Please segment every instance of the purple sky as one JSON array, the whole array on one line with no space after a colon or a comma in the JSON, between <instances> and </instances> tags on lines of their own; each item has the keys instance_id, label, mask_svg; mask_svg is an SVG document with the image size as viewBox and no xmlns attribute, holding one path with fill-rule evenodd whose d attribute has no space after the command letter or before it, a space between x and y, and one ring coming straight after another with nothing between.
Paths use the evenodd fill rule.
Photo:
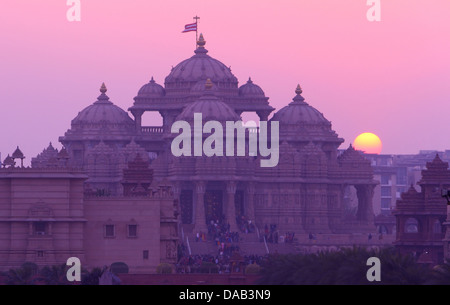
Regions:
<instances>
[{"instance_id":1,"label":"purple sky","mask_svg":"<svg viewBox=\"0 0 450 305\"><path fill-rule=\"evenodd\" d=\"M3 159L19 145L29 159L39 153L51 141L58 147L57 139L70 127L70 122L81 110L96 100L101 82L106 83L111 101L125 109L131 106L138 89L152 77L162 85L172 66L193 55L195 33L181 34L182 29L196 15L200 16L200 31L204 33L209 54L229 66L243 85L250 75L254 82L263 88L273 107L280 109L292 100L297 83L301 84L307 102L322 112L333 124L333 129L346 140L342 147L346 147L361 132L373 132L383 140L383 153L415 153L422 149L450 149L450 36L450 0L381 0L381 22L368 22L366 0L345 0L215 1L81 0L81 22L68 22L66 18L68 7L65 0L4 0L0 12L0 97L2 112L0 123L0 150Z\"/></svg>"}]
</instances>

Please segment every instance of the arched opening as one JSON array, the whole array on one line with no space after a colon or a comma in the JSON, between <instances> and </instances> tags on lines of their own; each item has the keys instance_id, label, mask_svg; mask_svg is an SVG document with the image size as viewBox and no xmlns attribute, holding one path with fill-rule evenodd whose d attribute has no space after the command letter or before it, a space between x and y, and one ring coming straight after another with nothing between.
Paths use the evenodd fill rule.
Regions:
<instances>
[{"instance_id":1,"label":"arched opening","mask_svg":"<svg viewBox=\"0 0 450 305\"><path fill-rule=\"evenodd\" d=\"M236 219L236 223L241 227L245 226L246 222L245 220L246 220L247 215L245 215L244 196L244 191L240 190L237 190L235 196L235 203Z\"/></svg>"},{"instance_id":2,"label":"arched opening","mask_svg":"<svg viewBox=\"0 0 450 305\"><path fill-rule=\"evenodd\" d=\"M219 190L207 190L204 196L205 212L206 222L208 225L212 221L221 223L224 219L223 208L223 192Z\"/></svg>"},{"instance_id":3,"label":"arched opening","mask_svg":"<svg viewBox=\"0 0 450 305\"><path fill-rule=\"evenodd\" d=\"M180 195L181 213L181 219L183 224L192 224L193 220L193 191L191 190L182 190Z\"/></svg>"},{"instance_id":4,"label":"arched opening","mask_svg":"<svg viewBox=\"0 0 450 305\"><path fill-rule=\"evenodd\" d=\"M142 127L162 127L163 125L163 118L159 112L155 111L147 111L143 113L142 118Z\"/></svg>"},{"instance_id":5,"label":"arched opening","mask_svg":"<svg viewBox=\"0 0 450 305\"><path fill-rule=\"evenodd\" d=\"M404 232L410 234L414 234L419 233L419 222L414 218L409 218L405 223L405 225Z\"/></svg>"},{"instance_id":6,"label":"arched opening","mask_svg":"<svg viewBox=\"0 0 450 305\"><path fill-rule=\"evenodd\" d=\"M254 112L243 112L241 115L242 122L248 126L254 127L258 127L259 125L260 119L258 115Z\"/></svg>"}]
</instances>

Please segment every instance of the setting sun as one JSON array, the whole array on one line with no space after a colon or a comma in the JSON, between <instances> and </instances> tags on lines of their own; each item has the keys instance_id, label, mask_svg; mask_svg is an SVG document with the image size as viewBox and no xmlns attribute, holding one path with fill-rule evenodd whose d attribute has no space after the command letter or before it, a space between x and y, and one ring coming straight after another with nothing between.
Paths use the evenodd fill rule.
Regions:
<instances>
[{"instance_id":1,"label":"setting sun","mask_svg":"<svg viewBox=\"0 0 450 305\"><path fill-rule=\"evenodd\" d=\"M363 133L356 137L354 141L353 145L355 149L363 151L366 153L373 154L380 154L382 149L382 143L379 137L376 135L372 133Z\"/></svg>"}]
</instances>

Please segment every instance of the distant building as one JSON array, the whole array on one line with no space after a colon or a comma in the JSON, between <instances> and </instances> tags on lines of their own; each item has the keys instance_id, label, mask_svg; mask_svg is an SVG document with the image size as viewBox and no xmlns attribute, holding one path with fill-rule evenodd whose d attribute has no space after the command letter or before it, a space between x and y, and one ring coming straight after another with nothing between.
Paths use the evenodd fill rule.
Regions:
<instances>
[{"instance_id":1,"label":"distant building","mask_svg":"<svg viewBox=\"0 0 450 305\"><path fill-rule=\"evenodd\" d=\"M375 217L375 224L377 227L377 232L381 234L396 234L395 218L392 214L392 210L395 209L397 200L401 199L401 194L407 191L411 185L418 191L420 191L419 182L422 174L422 170L426 169L426 163L438 154L443 161L450 161L450 149L442 152L434 150L422 150L417 154L400 154L396 155L382 154L364 154L365 158L369 160L374 171L374 180L378 182L374 190L373 206ZM355 193L349 193L347 200L352 201Z\"/></svg>"},{"instance_id":2,"label":"distant building","mask_svg":"<svg viewBox=\"0 0 450 305\"><path fill-rule=\"evenodd\" d=\"M426 163L426 169L422 171L422 177L418 184L421 187L419 192L412 185L407 192L402 193L393 212L396 219L397 234L395 245L400 251L406 254L412 254L417 257L419 262L429 264L436 264L443 263L444 259L444 238L445 228L444 223L447 217L447 202L441 195L441 190L450 187L450 172L447 162L443 162L437 154L433 161Z\"/></svg>"}]
</instances>

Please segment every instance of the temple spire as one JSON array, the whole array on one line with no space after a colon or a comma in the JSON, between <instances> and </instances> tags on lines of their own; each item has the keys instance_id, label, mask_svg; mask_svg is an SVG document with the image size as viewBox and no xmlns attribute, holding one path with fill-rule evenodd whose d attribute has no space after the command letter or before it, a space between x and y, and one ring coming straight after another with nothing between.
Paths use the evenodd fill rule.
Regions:
<instances>
[{"instance_id":1,"label":"temple spire","mask_svg":"<svg viewBox=\"0 0 450 305\"><path fill-rule=\"evenodd\" d=\"M107 90L105 83L103 82L101 87L100 90L101 93L104 94L108 91Z\"/></svg>"},{"instance_id":2,"label":"temple spire","mask_svg":"<svg viewBox=\"0 0 450 305\"><path fill-rule=\"evenodd\" d=\"M100 88L101 95L99 96L97 102L95 103L112 103L109 101L109 97L106 95L107 89L107 88L104 82L103 82Z\"/></svg>"},{"instance_id":3,"label":"temple spire","mask_svg":"<svg viewBox=\"0 0 450 305\"><path fill-rule=\"evenodd\" d=\"M303 93L303 91L300 85L298 84L295 91L296 95L293 99L293 103L305 103L304 100L305 100L301 94Z\"/></svg>"},{"instance_id":4,"label":"temple spire","mask_svg":"<svg viewBox=\"0 0 450 305\"><path fill-rule=\"evenodd\" d=\"M206 42L202 33L201 33L199 38L197 42L198 49L199 48L204 48L206 43Z\"/></svg>"}]
</instances>

